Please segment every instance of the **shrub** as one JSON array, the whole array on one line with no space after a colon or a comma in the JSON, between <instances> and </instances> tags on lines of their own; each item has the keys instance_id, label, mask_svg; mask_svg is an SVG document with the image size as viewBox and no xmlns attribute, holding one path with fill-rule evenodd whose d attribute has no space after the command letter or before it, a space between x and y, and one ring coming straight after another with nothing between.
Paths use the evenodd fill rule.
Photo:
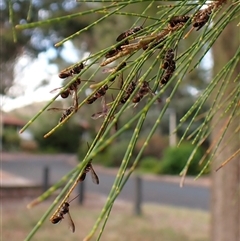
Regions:
<instances>
[{"instance_id":1,"label":"shrub","mask_svg":"<svg viewBox=\"0 0 240 241\"><path fill-rule=\"evenodd\" d=\"M118 140L120 141L115 142L106 149L101 153L98 156L99 162L101 159L101 163L106 166L111 167L116 167L120 166L124 156L127 149L128 143L129 145L128 141L122 140Z\"/></svg>"},{"instance_id":2,"label":"shrub","mask_svg":"<svg viewBox=\"0 0 240 241\"><path fill-rule=\"evenodd\" d=\"M20 138L18 133L16 129L14 128L4 128L3 130L2 137L3 149L7 151L10 151L19 150L20 142Z\"/></svg>"},{"instance_id":3,"label":"shrub","mask_svg":"<svg viewBox=\"0 0 240 241\"><path fill-rule=\"evenodd\" d=\"M40 118L41 122L41 125L35 126L35 127L31 129L34 136L35 141L36 140L40 150L41 151L49 153L57 153L61 152L68 153L74 153L78 150L83 131L79 124L71 120L67 122L47 138L43 138L44 134L45 134L56 124L58 120L54 117L55 118L48 118L50 117L43 118L44 116Z\"/></svg>"},{"instance_id":4,"label":"shrub","mask_svg":"<svg viewBox=\"0 0 240 241\"><path fill-rule=\"evenodd\" d=\"M95 157L93 162L96 163L100 164L104 166L111 167L119 167L122 161L124 156L127 149L128 143L129 145L128 141L125 141L125 139L122 139L111 144L108 148L103 150ZM82 143L78 151L78 156L80 161L84 158L87 151L87 145L84 146Z\"/></svg>"},{"instance_id":5,"label":"shrub","mask_svg":"<svg viewBox=\"0 0 240 241\"><path fill-rule=\"evenodd\" d=\"M163 153L164 151L168 146L169 141L168 136L162 136L158 134L154 134L150 140L149 140L148 144L144 150L142 157L146 157L148 158L150 156L155 157L159 159L163 157ZM134 151L137 155L138 153L142 147L145 141L145 138L139 138L137 142L136 147Z\"/></svg>"},{"instance_id":6,"label":"shrub","mask_svg":"<svg viewBox=\"0 0 240 241\"><path fill-rule=\"evenodd\" d=\"M154 157L147 157L143 158L140 162L139 166L139 170L140 172L153 173L158 174L160 171L161 166L160 161L160 160Z\"/></svg>"},{"instance_id":7,"label":"shrub","mask_svg":"<svg viewBox=\"0 0 240 241\"><path fill-rule=\"evenodd\" d=\"M195 147L192 144L188 143L184 143L177 147L169 147L165 150L163 159L161 160L161 164L160 173L165 174L179 174L182 170L187 162L187 161ZM196 175L201 169L199 162L203 154L203 150L199 148L196 152L192 160L187 173L189 175Z\"/></svg>"}]
</instances>

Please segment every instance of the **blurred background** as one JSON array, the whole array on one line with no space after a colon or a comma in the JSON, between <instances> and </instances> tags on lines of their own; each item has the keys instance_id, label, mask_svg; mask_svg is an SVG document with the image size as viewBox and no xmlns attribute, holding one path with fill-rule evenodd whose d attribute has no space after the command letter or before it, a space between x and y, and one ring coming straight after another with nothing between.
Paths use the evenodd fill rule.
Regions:
<instances>
[{"instance_id":1,"label":"blurred background","mask_svg":"<svg viewBox=\"0 0 240 241\"><path fill-rule=\"evenodd\" d=\"M19 131L54 95L50 92L66 83L57 76L61 70L102 49L114 44L117 35L130 27L137 18L120 15L114 15L80 35L68 41L58 48L54 47L55 43L87 26L102 17L102 13L98 13L77 17L71 19L17 32L17 42L14 43L12 29L15 25L68 15L98 7L102 3L78 3L74 1L65 1L33 0L29 9L30 1L0 0L1 18L1 84L0 88L1 100L1 173L2 181L1 192L3 205L2 234L3 240L23 239L50 204L50 200L32 210L26 210L26 204L71 170L84 156L88 148L87 143L92 141L101 126L102 120L92 120L91 115L101 108L101 104L84 106L68 121L48 138L42 138L59 120L61 112L45 112L24 132L20 136ZM204 176L194 182L194 177L201 169L199 161L209 146L210 140L206 139L198 150L190 166L184 188L179 187L179 174L195 146L185 140L179 147L175 146L189 124L188 120L174 133L173 133L180 120L193 104L211 80L214 57L210 50L199 66L186 76L174 97L161 123L144 152L136 173L129 181L117 200L103 236L103 240L183 240L210 241L210 168L205 170ZM99 186L93 184L89 175L84 183L75 190L75 196L82 193L71 205L71 214L76 226L76 235L69 232L66 219L56 226L47 221L33 240L73 240L83 238L93 225L109 192L124 154L133 130L129 129L111 147L102 151L93 162L93 166L100 180ZM159 113L159 105L153 105L147 118L132 157L136 157L153 123L151 117ZM67 108L72 100L58 98L54 103L54 107ZM137 9L131 4L125 10L129 12L142 12L146 7L146 3L140 3ZM192 33L181 46L184 50L190 46L196 33ZM190 133L199 127L204 119L200 118L191 125ZM9 22L9 3L13 8L13 22ZM121 118L129 119L135 114L133 109ZM207 102L199 114L204 114L209 108ZM154 17L156 8L159 4L149 10ZM166 91L166 98L171 92L171 85ZM146 64L143 68L150 68Z\"/></svg>"}]
</instances>

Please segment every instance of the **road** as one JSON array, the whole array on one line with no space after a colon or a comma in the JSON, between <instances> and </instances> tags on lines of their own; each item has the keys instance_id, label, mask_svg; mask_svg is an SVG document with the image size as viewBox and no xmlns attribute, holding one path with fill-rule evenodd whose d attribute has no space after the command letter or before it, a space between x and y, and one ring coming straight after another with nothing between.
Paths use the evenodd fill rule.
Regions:
<instances>
[{"instance_id":1,"label":"road","mask_svg":"<svg viewBox=\"0 0 240 241\"><path fill-rule=\"evenodd\" d=\"M176 206L204 210L209 212L210 190L208 186L190 185L186 185L181 189L178 182L167 181L156 178L147 178L143 177L142 182L142 191L143 201ZM48 166L50 171L50 182L53 183L57 181L72 169L76 164L76 158L72 155L66 155L14 155L6 158L5 155L2 156L1 169L15 175L23 177L32 181L35 183L42 183L43 168ZM116 175L114 171L104 171L105 169L96 167L95 170L100 178L100 185L93 184L89 175L88 174L85 183L87 192L92 192L107 196L114 181ZM136 184L135 179L133 176L126 184L118 198L129 201L133 201L136 193Z\"/></svg>"}]
</instances>

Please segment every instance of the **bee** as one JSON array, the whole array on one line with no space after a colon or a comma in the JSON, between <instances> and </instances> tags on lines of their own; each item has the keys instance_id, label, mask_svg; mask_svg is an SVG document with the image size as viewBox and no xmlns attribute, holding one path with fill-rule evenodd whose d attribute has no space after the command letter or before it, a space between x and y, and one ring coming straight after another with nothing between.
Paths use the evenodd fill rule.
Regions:
<instances>
[{"instance_id":1,"label":"bee","mask_svg":"<svg viewBox=\"0 0 240 241\"><path fill-rule=\"evenodd\" d=\"M174 73L168 72L166 72L163 76L160 81L161 85L163 86L168 83L168 82L171 78L173 74Z\"/></svg>"},{"instance_id":2,"label":"bee","mask_svg":"<svg viewBox=\"0 0 240 241\"><path fill-rule=\"evenodd\" d=\"M117 37L116 41L118 42L124 39L129 36L134 34L143 29L143 26L137 26L135 27L130 29L122 33ZM124 45L126 45L130 43L127 41L127 44Z\"/></svg>"},{"instance_id":3,"label":"bee","mask_svg":"<svg viewBox=\"0 0 240 241\"><path fill-rule=\"evenodd\" d=\"M58 210L58 211L51 216L50 221L54 224L56 224L60 222L66 217L68 224L69 227L72 232L75 232L75 225L71 217L69 209L70 205L71 202L77 198L80 194L77 195L77 196L72 199L72 200L68 202L64 202Z\"/></svg>"},{"instance_id":4,"label":"bee","mask_svg":"<svg viewBox=\"0 0 240 241\"><path fill-rule=\"evenodd\" d=\"M73 95L74 100L73 104L75 108L75 112L77 112L78 108L78 98L77 93L78 87L81 83L81 79L79 78L71 84L67 89L60 93L61 98L65 98L64 99L68 97L69 95ZM61 88L57 88L51 91L51 93L55 92L57 90L62 88L60 87ZM63 114L62 119L61 117L60 122L67 117Z\"/></svg>"},{"instance_id":5,"label":"bee","mask_svg":"<svg viewBox=\"0 0 240 241\"><path fill-rule=\"evenodd\" d=\"M149 85L149 82L145 81L144 80L138 92L134 98L133 98L132 102L137 104L134 105L134 107L135 107L145 95L150 94L153 96L155 96L155 94L152 90ZM157 103L161 103L162 102L161 98L157 98Z\"/></svg>"},{"instance_id":6,"label":"bee","mask_svg":"<svg viewBox=\"0 0 240 241\"><path fill-rule=\"evenodd\" d=\"M201 10L198 12L196 14L193 18L193 27L196 28L196 31L200 30L208 21L210 17L210 16L212 13L212 9L213 8L209 7L208 8Z\"/></svg>"},{"instance_id":7,"label":"bee","mask_svg":"<svg viewBox=\"0 0 240 241\"><path fill-rule=\"evenodd\" d=\"M93 183L98 184L99 184L99 179L97 175L92 166L92 164L90 160L89 162L85 168L82 174L78 180L79 182L83 182L85 180L86 176L86 175L89 171L91 174L91 176Z\"/></svg>"},{"instance_id":8,"label":"bee","mask_svg":"<svg viewBox=\"0 0 240 241\"><path fill-rule=\"evenodd\" d=\"M62 116L60 117L59 122L60 123L66 119L73 111L76 111L76 107L74 106L70 106L70 107L66 109L62 108L58 108L54 107L55 108L49 108L48 111L52 110L55 111L61 111L63 110Z\"/></svg>"},{"instance_id":9,"label":"bee","mask_svg":"<svg viewBox=\"0 0 240 241\"><path fill-rule=\"evenodd\" d=\"M136 83L135 81L131 81L127 89L126 88L126 93L122 98L120 101L122 104L126 103L128 99L129 99L131 95L134 91L136 87Z\"/></svg>"},{"instance_id":10,"label":"bee","mask_svg":"<svg viewBox=\"0 0 240 241\"><path fill-rule=\"evenodd\" d=\"M189 35L194 29L195 27L196 31L198 31L207 23L211 15L214 8L217 8L221 6L224 2L225 1L216 1L215 3L211 4L206 8L198 11L193 17L193 21L192 19L193 25L192 27L183 38L184 39L186 39Z\"/></svg>"},{"instance_id":11,"label":"bee","mask_svg":"<svg viewBox=\"0 0 240 241\"><path fill-rule=\"evenodd\" d=\"M143 26L147 19L146 18L141 26L137 26L127 30L119 35L116 40L118 42L138 32L143 29ZM126 40L127 42L122 45L127 45L129 44L128 40Z\"/></svg>"},{"instance_id":12,"label":"bee","mask_svg":"<svg viewBox=\"0 0 240 241\"><path fill-rule=\"evenodd\" d=\"M190 17L186 15L182 15L178 16L173 16L169 21L169 26L170 28L174 28L177 24L182 23L186 23L189 19Z\"/></svg>"},{"instance_id":13,"label":"bee","mask_svg":"<svg viewBox=\"0 0 240 241\"><path fill-rule=\"evenodd\" d=\"M165 71L164 75L163 76L160 81L160 82L162 86L168 83L168 82L172 76L176 68L176 64L174 58L174 50L170 48L166 51L164 59L162 66L162 67Z\"/></svg>"},{"instance_id":14,"label":"bee","mask_svg":"<svg viewBox=\"0 0 240 241\"><path fill-rule=\"evenodd\" d=\"M84 69L85 65L83 62L80 62L73 66L71 66L63 70L59 73L59 78L63 78L62 79L75 75L73 74L78 74ZM89 57L91 54L90 52Z\"/></svg>"},{"instance_id":15,"label":"bee","mask_svg":"<svg viewBox=\"0 0 240 241\"><path fill-rule=\"evenodd\" d=\"M140 102L140 101L143 97L149 93L152 93L151 88L150 90L149 83L147 81L143 81L143 82L138 92L135 97L134 97L132 101L133 103L137 103Z\"/></svg>"},{"instance_id":16,"label":"bee","mask_svg":"<svg viewBox=\"0 0 240 241\"><path fill-rule=\"evenodd\" d=\"M102 71L105 73L111 73L116 72L122 69L126 66L126 62L124 62L120 63L118 66L111 68L107 68Z\"/></svg>"},{"instance_id":17,"label":"bee","mask_svg":"<svg viewBox=\"0 0 240 241\"><path fill-rule=\"evenodd\" d=\"M173 75L174 70L175 72L176 65L175 67L175 62L172 62L167 69L160 81L161 85L163 86L168 83L168 82L171 78Z\"/></svg>"},{"instance_id":18,"label":"bee","mask_svg":"<svg viewBox=\"0 0 240 241\"><path fill-rule=\"evenodd\" d=\"M167 72L172 73L174 72L176 68L176 64L174 60L173 60L168 64L167 71Z\"/></svg>"},{"instance_id":19,"label":"bee","mask_svg":"<svg viewBox=\"0 0 240 241\"><path fill-rule=\"evenodd\" d=\"M96 120L102 117L104 117L105 118L108 114L110 110L110 108L108 108L107 103L106 105L105 99L106 98L102 97L102 111L95 113L90 117L95 120ZM117 120L114 125L114 129L116 130L118 129L118 125ZM114 115L113 115L110 117L110 121L114 119ZM112 99L114 102L114 99L112 95Z\"/></svg>"},{"instance_id":20,"label":"bee","mask_svg":"<svg viewBox=\"0 0 240 241\"><path fill-rule=\"evenodd\" d=\"M99 98L105 95L107 90L108 90L108 86L107 84L99 88L95 94L91 97L88 98L87 101L88 104L91 104Z\"/></svg>"},{"instance_id":21,"label":"bee","mask_svg":"<svg viewBox=\"0 0 240 241\"><path fill-rule=\"evenodd\" d=\"M66 98L70 95L77 90L78 87L81 83L81 79L79 78L77 78L67 89L60 93L60 95L62 98ZM57 90L61 89L62 87L58 88L56 88L49 92L51 93L55 92Z\"/></svg>"},{"instance_id":22,"label":"bee","mask_svg":"<svg viewBox=\"0 0 240 241\"><path fill-rule=\"evenodd\" d=\"M84 65L82 62L72 67L67 68L63 70L59 73L59 78L63 78L62 79L75 75L73 74L79 74L84 67Z\"/></svg>"},{"instance_id":23,"label":"bee","mask_svg":"<svg viewBox=\"0 0 240 241\"><path fill-rule=\"evenodd\" d=\"M174 62L174 50L172 49L168 49L165 54L164 61L162 65L162 68L166 70L171 64L172 63Z\"/></svg>"},{"instance_id":24,"label":"bee","mask_svg":"<svg viewBox=\"0 0 240 241\"><path fill-rule=\"evenodd\" d=\"M71 106L65 110L62 114L61 119L60 117L59 123L60 123L68 117L75 109L75 107L73 106Z\"/></svg>"},{"instance_id":25,"label":"bee","mask_svg":"<svg viewBox=\"0 0 240 241\"><path fill-rule=\"evenodd\" d=\"M105 73L115 73L119 71L125 67L126 67L127 63L126 65L126 62L123 62L121 63L117 66L113 68L105 69L102 71ZM117 75L116 75L112 77L111 77L109 81L112 82L116 79Z\"/></svg>"},{"instance_id":26,"label":"bee","mask_svg":"<svg viewBox=\"0 0 240 241\"><path fill-rule=\"evenodd\" d=\"M69 227L72 232L75 232L75 225L71 217L69 210L70 204L68 204L72 201L68 202L64 202L62 206L58 212L50 218L50 220L53 224L57 224L58 223L64 219L64 215L66 217Z\"/></svg>"},{"instance_id":27,"label":"bee","mask_svg":"<svg viewBox=\"0 0 240 241\"><path fill-rule=\"evenodd\" d=\"M125 104L130 97L134 91L137 85L137 80L139 79L141 71L140 71L138 75L137 75L135 80L131 81L127 87L127 89L125 91L125 95L121 98L120 102L123 104Z\"/></svg>"},{"instance_id":28,"label":"bee","mask_svg":"<svg viewBox=\"0 0 240 241\"><path fill-rule=\"evenodd\" d=\"M102 111L96 113L91 116L93 120L94 119L97 119L103 117L104 117L108 114L109 110L106 104L105 99L103 96L102 101Z\"/></svg>"},{"instance_id":29,"label":"bee","mask_svg":"<svg viewBox=\"0 0 240 241\"><path fill-rule=\"evenodd\" d=\"M127 45L130 43L128 42L130 41L126 40L122 43L118 44L115 48L111 49L106 53L105 58L110 58L116 55L120 52L122 51L122 47L123 45Z\"/></svg>"},{"instance_id":30,"label":"bee","mask_svg":"<svg viewBox=\"0 0 240 241\"><path fill-rule=\"evenodd\" d=\"M79 110L78 109L78 98L77 94L78 88L82 81L84 81L95 82L91 80L84 80L80 79L80 77L78 78L65 90L61 92L60 93L61 98L63 98L64 99L69 97L69 95L73 95L72 96L74 100L75 111ZM60 88L56 88L49 92L52 93L56 91L56 90L63 89L62 87L58 87Z\"/></svg>"},{"instance_id":31,"label":"bee","mask_svg":"<svg viewBox=\"0 0 240 241\"><path fill-rule=\"evenodd\" d=\"M110 58L118 54L120 50L116 48L112 49L111 49L106 53L105 58Z\"/></svg>"}]
</instances>

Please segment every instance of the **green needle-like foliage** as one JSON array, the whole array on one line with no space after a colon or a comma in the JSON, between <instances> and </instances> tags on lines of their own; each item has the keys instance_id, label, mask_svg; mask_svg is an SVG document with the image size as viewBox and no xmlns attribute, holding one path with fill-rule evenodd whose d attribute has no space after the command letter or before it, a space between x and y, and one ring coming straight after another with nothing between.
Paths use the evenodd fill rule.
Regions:
<instances>
[{"instance_id":1,"label":"green needle-like foliage","mask_svg":"<svg viewBox=\"0 0 240 241\"><path fill-rule=\"evenodd\" d=\"M61 192L25 240L30 240L52 211L67 201L75 184L79 181L90 160L94 163L94 157L103 150L110 147L126 130L132 130L132 136L129 140L128 146L108 198L96 223L85 240L90 240L100 227L100 232L97 240L100 240L102 234L115 200L130 176L137 166L144 150L157 128L161 124L162 118L184 78L190 72L197 67L226 27L240 15L240 4L233 0L231 5L226 1L152 1L148 0L100 1L77 1L81 3L95 3L97 7L70 15L16 26L17 31L36 27L40 28L44 25L50 25L56 22L67 21L76 17L95 14L103 14L100 18L86 27L56 43L57 47L92 28L101 28L101 24L109 20L113 16L132 18L132 26L128 26L130 30L137 26L143 26L137 31L130 31L119 42L115 42L115 36L113 36L112 45L93 53L87 58L82 60L69 68L71 70L80 63L87 63L79 73L73 73L69 74L72 78L62 91L57 95L41 110L34 116L20 132L22 132L32 124L54 102L57 97L71 86L79 77L89 72L92 79L100 79L95 76L101 76L102 68L112 63L116 66L126 61L126 66L118 70L113 70L109 75L93 85L91 96L85 97L84 88L90 84L86 82L76 93L81 100L72 112L66 114L65 118L43 137L47 137L57 130L83 106L88 104L89 98L96 97L96 102L103 96L108 96L108 90L103 94L99 94L99 89L106 85L110 88L114 84L111 80L115 77L116 81L124 74L123 83L113 100L109 105L100 129L90 146L82 162L30 205L30 207L46 199L64 183L66 183ZM235 80L237 86L229 95L230 102L227 106L223 100L221 106L217 103L223 98L227 85L232 79L232 74L239 63L240 49L238 49L235 55L211 81L182 119L178 128L188 119L191 119L179 143L187 137L191 126L198 117L203 106L209 99L219 82L221 78L225 78L225 82L219 89L208 111L202 124L191 135L196 146L182 171L183 179L197 150L205 139L210 136L211 132L209 125L215 113L221 108L223 116L229 116L228 121L220 132L219 138L211 149L211 154L200 174L201 175L208 166L233 118L239 118L239 107L240 93L239 74ZM132 154L149 110L156 103L160 105L161 109L137 157L133 161ZM189 48L178 50L187 37L186 33L192 26L195 31L199 26L202 27L194 41ZM135 115L120 125L113 135L112 130L122 115L130 108L135 108ZM170 86L174 86L168 98L160 104L158 102ZM166 61L166 52L172 48L174 55L172 59ZM136 85L124 102L122 101L128 92L128 88L132 83ZM172 22L175 16L189 16L186 20L180 20ZM143 108L138 102L132 103L135 97L140 97L141 102L145 102ZM109 58L103 57L111 51L115 52ZM172 71L169 66L174 62L177 66ZM143 86L146 81L148 86L146 92L143 91ZM28 18L31 19L31 3ZM169 67L163 67L165 60ZM10 6L10 17L13 18ZM240 28L236 26L236 33ZM143 69L148 64L149 68Z\"/></svg>"}]
</instances>

